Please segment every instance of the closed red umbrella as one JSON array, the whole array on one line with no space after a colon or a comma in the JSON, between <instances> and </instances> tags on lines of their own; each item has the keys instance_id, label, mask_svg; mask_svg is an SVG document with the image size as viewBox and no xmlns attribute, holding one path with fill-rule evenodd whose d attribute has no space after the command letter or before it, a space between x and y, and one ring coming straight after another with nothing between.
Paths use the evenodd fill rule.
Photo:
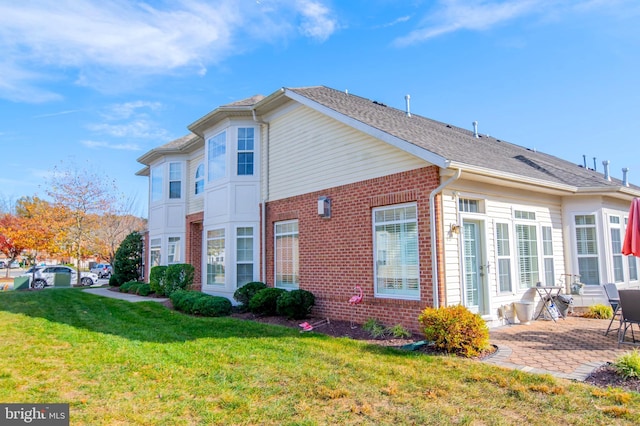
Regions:
<instances>
[{"instance_id":1,"label":"closed red umbrella","mask_svg":"<svg viewBox=\"0 0 640 426\"><path fill-rule=\"evenodd\" d=\"M632 255L640 258L640 199L635 198L631 204L625 236L622 249L622 254L627 255Z\"/></svg>"}]
</instances>

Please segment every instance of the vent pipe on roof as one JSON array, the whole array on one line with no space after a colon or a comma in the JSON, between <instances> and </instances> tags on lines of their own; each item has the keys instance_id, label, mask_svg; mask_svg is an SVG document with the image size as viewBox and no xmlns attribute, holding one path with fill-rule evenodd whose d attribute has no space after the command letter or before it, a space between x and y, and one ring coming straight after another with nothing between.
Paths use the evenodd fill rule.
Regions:
<instances>
[{"instance_id":1,"label":"vent pipe on roof","mask_svg":"<svg viewBox=\"0 0 640 426\"><path fill-rule=\"evenodd\" d=\"M596 157L593 157L594 171L597 171L597 168Z\"/></svg>"},{"instance_id":2,"label":"vent pipe on roof","mask_svg":"<svg viewBox=\"0 0 640 426\"><path fill-rule=\"evenodd\" d=\"M583 165L585 169L587 168L586 155L583 154Z\"/></svg>"},{"instance_id":3,"label":"vent pipe on roof","mask_svg":"<svg viewBox=\"0 0 640 426\"><path fill-rule=\"evenodd\" d=\"M473 121L472 124L473 124L474 132L474 137L477 138L479 137L478 130L478 123L477 121Z\"/></svg>"},{"instance_id":4,"label":"vent pipe on roof","mask_svg":"<svg viewBox=\"0 0 640 426\"><path fill-rule=\"evenodd\" d=\"M408 93L406 96L405 94L406 108L406 115L407 117L411 117L410 108L410 96Z\"/></svg>"},{"instance_id":5,"label":"vent pipe on roof","mask_svg":"<svg viewBox=\"0 0 640 426\"><path fill-rule=\"evenodd\" d=\"M610 161L606 160L605 159L602 163L604 167L604 176L605 180L610 181L611 181L611 179L609 171L609 167Z\"/></svg>"},{"instance_id":6,"label":"vent pipe on roof","mask_svg":"<svg viewBox=\"0 0 640 426\"><path fill-rule=\"evenodd\" d=\"M347 94L348 96L349 92L348 89L345 89L345 94Z\"/></svg>"},{"instance_id":7,"label":"vent pipe on roof","mask_svg":"<svg viewBox=\"0 0 640 426\"><path fill-rule=\"evenodd\" d=\"M627 187L629 186L628 177L628 173L629 169L625 167L626 168L622 168L623 176L622 182L623 186Z\"/></svg>"}]
</instances>

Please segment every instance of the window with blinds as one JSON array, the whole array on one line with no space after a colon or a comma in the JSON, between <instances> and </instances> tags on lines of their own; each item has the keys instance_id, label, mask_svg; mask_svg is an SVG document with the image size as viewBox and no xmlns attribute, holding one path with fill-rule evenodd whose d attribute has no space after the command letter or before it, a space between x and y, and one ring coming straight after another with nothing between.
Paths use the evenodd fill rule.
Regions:
<instances>
[{"instance_id":1,"label":"window with blinds","mask_svg":"<svg viewBox=\"0 0 640 426\"><path fill-rule=\"evenodd\" d=\"M582 283L593 285L599 285L599 275L598 252L596 230L595 215L576 215L574 219L576 239L579 275Z\"/></svg>"},{"instance_id":2,"label":"window with blinds","mask_svg":"<svg viewBox=\"0 0 640 426\"><path fill-rule=\"evenodd\" d=\"M496 248L498 272L497 270L500 292L512 292L511 261L511 254L509 234L509 224L505 223L496 223Z\"/></svg>"},{"instance_id":3,"label":"window with blinds","mask_svg":"<svg viewBox=\"0 0 640 426\"><path fill-rule=\"evenodd\" d=\"M376 295L403 298L419 298L419 265L417 215L417 206L413 204L373 209L374 233L374 262L376 286Z\"/></svg>"},{"instance_id":4,"label":"window with blinds","mask_svg":"<svg viewBox=\"0 0 640 426\"><path fill-rule=\"evenodd\" d=\"M539 260L537 234L536 225L516 224L515 228L516 232L518 262L519 288L524 289L535 286L540 277L539 270Z\"/></svg>"}]
</instances>

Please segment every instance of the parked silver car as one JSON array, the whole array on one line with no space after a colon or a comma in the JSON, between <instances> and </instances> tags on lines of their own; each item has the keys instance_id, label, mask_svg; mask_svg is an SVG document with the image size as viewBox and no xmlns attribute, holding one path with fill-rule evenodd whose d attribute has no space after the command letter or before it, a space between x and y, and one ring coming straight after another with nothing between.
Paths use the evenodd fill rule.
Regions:
<instances>
[{"instance_id":1,"label":"parked silver car","mask_svg":"<svg viewBox=\"0 0 640 426\"><path fill-rule=\"evenodd\" d=\"M111 265L107 263L99 263L101 264L96 264L90 271L98 276L98 278L110 278L111 274L112 274L113 270Z\"/></svg>"},{"instance_id":2,"label":"parked silver car","mask_svg":"<svg viewBox=\"0 0 640 426\"><path fill-rule=\"evenodd\" d=\"M77 271L69 266L61 265L52 265L50 266L36 266L30 269L21 276L28 276L29 278L30 287L38 289L54 285L55 274L70 274L70 282L73 286L77 281ZM97 274L89 272L81 272L80 283L84 286L90 286L97 283L98 278Z\"/></svg>"}]
</instances>

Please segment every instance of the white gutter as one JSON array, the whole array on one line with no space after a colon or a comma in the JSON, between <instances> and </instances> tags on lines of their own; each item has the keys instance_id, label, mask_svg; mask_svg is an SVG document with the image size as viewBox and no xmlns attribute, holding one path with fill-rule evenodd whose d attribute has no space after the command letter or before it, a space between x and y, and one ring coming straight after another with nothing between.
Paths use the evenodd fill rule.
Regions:
<instances>
[{"instance_id":1,"label":"white gutter","mask_svg":"<svg viewBox=\"0 0 640 426\"><path fill-rule=\"evenodd\" d=\"M461 169L457 169L456 174L444 182L430 193L429 203L430 207L430 211L431 225L430 223L431 241L432 267L432 279L433 291L434 307L438 309L439 305L438 276L437 241L435 207L435 196L443 190L447 186L461 177Z\"/></svg>"},{"instance_id":2,"label":"white gutter","mask_svg":"<svg viewBox=\"0 0 640 426\"><path fill-rule=\"evenodd\" d=\"M262 172L263 176L260 183L264 182L264 188L261 203L261 264L261 280L263 283L267 283L266 276L266 201L268 200L269 188L269 138L270 128L269 123L258 118L254 109L252 109L253 120L257 123L266 127L266 131L265 140L261 148L261 155L264 159L263 165L264 167Z\"/></svg>"}]
</instances>

